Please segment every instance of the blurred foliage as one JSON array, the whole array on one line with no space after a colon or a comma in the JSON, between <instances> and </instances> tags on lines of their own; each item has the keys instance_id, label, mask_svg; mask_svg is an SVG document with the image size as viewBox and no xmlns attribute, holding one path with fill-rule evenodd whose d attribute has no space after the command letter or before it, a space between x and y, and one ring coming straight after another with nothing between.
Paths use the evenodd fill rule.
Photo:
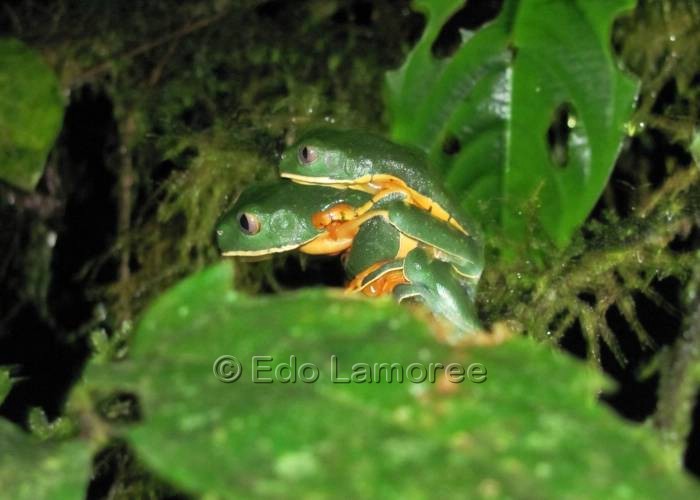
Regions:
<instances>
[{"instance_id":1,"label":"blurred foliage","mask_svg":"<svg viewBox=\"0 0 700 500\"><path fill-rule=\"evenodd\" d=\"M63 116L63 101L56 76L36 52L17 40L0 38L0 179L13 185L26 190L34 189L42 173L49 152L60 129Z\"/></svg>"},{"instance_id":2,"label":"blurred foliage","mask_svg":"<svg viewBox=\"0 0 700 500\"><path fill-rule=\"evenodd\" d=\"M462 44L448 57L437 59L432 52L442 28L463 4L462 0L442 1L425 0L415 5L429 16L425 33L400 69L388 75L387 103L391 117L391 133L396 140L422 147L446 175L446 184L484 223L487 232L502 224L509 245L516 245L530 234L524 227L531 222L528 207L536 207L537 220L559 247L564 247L592 209L610 176L623 136L624 124L632 112L637 85L615 67L608 43L612 21L622 9L633 7L633 0L552 2L540 0L505 1L499 17L476 32L461 31Z\"/></svg>"},{"instance_id":3,"label":"blurred foliage","mask_svg":"<svg viewBox=\"0 0 700 500\"><path fill-rule=\"evenodd\" d=\"M88 391L97 402L113 391L138 397L142 420L122 430L140 457L161 476L189 492L213 497L310 495L322 499L338 495L425 498L436 494L450 496L469 490L475 497L524 497L534 490L546 498L573 496L620 498L673 496L679 498L696 498L698 486L679 475L672 462L656 444L648 428L630 429L594 400L603 378L589 367L526 339L514 339L497 348L449 348L430 339L424 325L390 300L346 300L324 291L308 291L269 298L253 298L231 291L232 274L230 265L219 264L185 280L160 297L145 313L135 334L128 361L90 365L77 392ZM348 378L355 363L439 364L484 364L488 378L482 383L451 383L440 370L435 383L387 383L387 379L370 383L337 383L330 378ZM272 358L260 364L274 368L297 356L296 366L281 376L300 373L303 362L318 366L319 379L316 383L291 382L253 383L251 358L264 354ZM221 383L212 372L212 363L223 354L235 354L242 364L242 377L233 384ZM338 356L336 371L331 369L331 355ZM258 374L275 379L273 371Z\"/></svg>"},{"instance_id":4,"label":"blurred foliage","mask_svg":"<svg viewBox=\"0 0 700 500\"><path fill-rule=\"evenodd\" d=\"M90 473L91 450L86 442L76 440L53 443L49 442L42 442L37 438L30 436L7 421L0 420L0 476L0 490L5 498L20 500L52 499L61 500L71 500L84 497L85 489Z\"/></svg>"}]
</instances>

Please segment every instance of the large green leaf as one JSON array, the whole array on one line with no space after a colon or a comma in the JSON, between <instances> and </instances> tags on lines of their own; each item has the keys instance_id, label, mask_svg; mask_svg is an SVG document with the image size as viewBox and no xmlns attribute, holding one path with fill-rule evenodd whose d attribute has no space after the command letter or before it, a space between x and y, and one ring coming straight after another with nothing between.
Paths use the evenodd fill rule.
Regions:
<instances>
[{"instance_id":1,"label":"large green leaf","mask_svg":"<svg viewBox=\"0 0 700 500\"><path fill-rule=\"evenodd\" d=\"M318 289L260 299L238 295L230 289L231 273L227 265L217 265L182 282L151 306L136 329L129 360L111 364L94 364L87 369L83 387L99 399L116 390L138 396L143 420L123 430L140 457L159 475L190 492L228 498L261 496L278 497L397 497L418 498L454 496L656 498L698 496L700 490L665 459L648 429L626 425L594 399L603 381L593 369L528 339L517 339L494 348L452 349L439 343L403 308L386 300L353 300ZM353 363L399 363L405 368L411 363L481 363L488 369L486 382L453 384L440 375L437 383L332 383L330 356L337 355L340 376L347 376ZM297 364L314 363L321 376L315 383L252 383L251 358L255 355L273 356L272 367L297 355ZM234 383L222 383L213 375L212 363L222 355L235 355L242 364L242 376Z\"/></svg>"},{"instance_id":2,"label":"large green leaf","mask_svg":"<svg viewBox=\"0 0 700 500\"><path fill-rule=\"evenodd\" d=\"M64 108L57 79L53 73L41 59L37 53L15 39L0 39L0 179L25 190L32 190L41 176L49 152L61 127Z\"/></svg>"},{"instance_id":3,"label":"large green leaf","mask_svg":"<svg viewBox=\"0 0 700 500\"><path fill-rule=\"evenodd\" d=\"M75 440L58 443L42 442L27 434L5 420L0 419L0 497L15 500L40 500L44 499L59 500L73 500L85 497L90 470L91 454L87 443Z\"/></svg>"},{"instance_id":4,"label":"large green leaf","mask_svg":"<svg viewBox=\"0 0 700 500\"><path fill-rule=\"evenodd\" d=\"M463 0L415 0L415 7L429 17L423 36L399 70L387 74L387 103L391 119L391 133L396 140L422 147L446 175L447 187L475 214L482 218L486 229L498 222L515 241L521 241L534 209L541 224L556 243L564 246L595 204L612 170L624 133L624 123L631 112L638 86L617 69L610 53L610 23L621 10L632 6L635 0L506 0L500 16L474 33L464 33L461 45L451 57L436 60L430 50L447 20L464 4ZM566 162L561 166L548 147L548 132L558 109L570 108Z\"/></svg>"}]
</instances>

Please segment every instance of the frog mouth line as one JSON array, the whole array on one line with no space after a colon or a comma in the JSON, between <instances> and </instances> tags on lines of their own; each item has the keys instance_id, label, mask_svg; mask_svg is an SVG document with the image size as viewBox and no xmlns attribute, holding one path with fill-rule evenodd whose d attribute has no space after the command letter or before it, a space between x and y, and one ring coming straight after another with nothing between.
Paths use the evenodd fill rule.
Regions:
<instances>
[{"instance_id":1,"label":"frog mouth line","mask_svg":"<svg viewBox=\"0 0 700 500\"><path fill-rule=\"evenodd\" d=\"M300 184L307 185L329 185L333 187L344 189L348 188L352 184L357 184L358 180L350 180L336 179L328 177L322 177L304 176L296 174L285 173L281 173L280 177L290 179Z\"/></svg>"},{"instance_id":2,"label":"frog mouth line","mask_svg":"<svg viewBox=\"0 0 700 500\"><path fill-rule=\"evenodd\" d=\"M271 254L284 252L293 250L301 246L297 244L291 244L285 246L262 250L239 250L222 252L221 255L225 257L251 257L262 256Z\"/></svg>"},{"instance_id":3,"label":"frog mouth line","mask_svg":"<svg viewBox=\"0 0 700 500\"><path fill-rule=\"evenodd\" d=\"M373 176L364 176L358 179L335 179L327 177L321 177L303 176L295 174L285 173L279 174L283 178L287 178L298 184L310 186L322 186L331 187L337 189L351 189L373 194L378 191L378 187L368 184Z\"/></svg>"}]
</instances>

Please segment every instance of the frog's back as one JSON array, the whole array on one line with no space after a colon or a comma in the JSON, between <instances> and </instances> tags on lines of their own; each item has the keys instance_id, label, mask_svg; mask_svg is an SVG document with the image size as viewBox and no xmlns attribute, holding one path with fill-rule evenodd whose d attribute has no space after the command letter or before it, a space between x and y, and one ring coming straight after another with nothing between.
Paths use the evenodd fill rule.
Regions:
<instances>
[{"instance_id":1,"label":"frog's back","mask_svg":"<svg viewBox=\"0 0 700 500\"><path fill-rule=\"evenodd\" d=\"M396 176L403 179L408 174L415 172L418 177L429 177L436 174L431 168L425 154L418 148L396 144L379 135L363 131L353 130L325 129L319 129L313 132L313 136L327 148L343 152L346 158L356 166L359 174L372 173L384 173Z\"/></svg>"},{"instance_id":2,"label":"frog's back","mask_svg":"<svg viewBox=\"0 0 700 500\"><path fill-rule=\"evenodd\" d=\"M314 139L328 149L342 152L346 162L353 166L354 174L356 179L364 178L370 175L389 175L403 181L419 193L434 199L444 199L442 178L436 170L431 167L425 153L416 147L397 144L379 135L363 131L334 129L317 129L310 134ZM345 167L343 174L349 169Z\"/></svg>"},{"instance_id":3,"label":"frog's back","mask_svg":"<svg viewBox=\"0 0 700 500\"><path fill-rule=\"evenodd\" d=\"M481 239L476 235L466 235L447 224L437 223L421 209L403 204L394 202L388 206L389 210L389 218L391 222L398 230L412 238L443 252L449 256L449 261L455 264L463 275L471 276L477 279L481 274L484 264L484 249Z\"/></svg>"},{"instance_id":4,"label":"frog's back","mask_svg":"<svg viewBox=\"0 0 700 500\"><path fill-rule=\"evenodd\" d=\"M402 181L411 189L424 196L444 209L470 234L479 235L479 229L456 202L451 198L445 189L442 177L438 171L431 166L426 154L416 147L398 144L375 134L363 131L334 129L318 129L311 133L315 140L330 150L342 151L346 162L350 163L356 179L366 179L371 176L387 175ZM343 174L348 173L345 167Z\"/></svg>"}]
</instances>

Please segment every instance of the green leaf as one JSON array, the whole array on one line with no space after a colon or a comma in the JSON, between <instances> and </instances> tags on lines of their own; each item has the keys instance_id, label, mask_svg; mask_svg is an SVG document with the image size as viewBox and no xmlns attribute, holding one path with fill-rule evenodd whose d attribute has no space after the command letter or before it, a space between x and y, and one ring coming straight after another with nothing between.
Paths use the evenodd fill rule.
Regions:
<instances>
[{"instance_id":1,"label":"green leaf","mask_svg":"<svg viewBox=\"0 0 700 500\"><path fill-rule=\"evenodd\" d=\"M191 493L222 497L334 497L340 492L349 497L488 496L522 498L537 492L538 497L599 497L612 498L695 497L700 491L669 462L647 429L626 425L594 399L604 383L595 370L533 341L520 338L494 348L453 349L438 343L406 309L389 301L352 299L318 289L278 296L251 298L230 291L231 273L228 265L218 265L183 281L153 304L137 327L129 360L111 364L94 364L86 369L84 387L97 399L116 391L136 394L144 419L123 431L140 457L159 475ZM424 382L339 383L331 381L331 356L337 355L339 376L348 377L353 363L399 363L406 369L411 363L484 364L488 378L482 383L451 383L439 371L436 383ZM320 377L315 383L252 383L252 357L256 355L272 356L265 366L279 366L296 356L297 370L304 362L316 365ZM234 355L242 364L242 376L234 383L221 383L213 373L213 362L223 355Z\"/></svg>"},{"instance_id":2,"label":"green leaf","mask_svg":"<svg viewBox=\"0 0 700 500\"><path fill-rule=\"evenodd\" d=\"M57 79L51 70L41 59L37 53L15 39L0 39L0 179L25 190L33 190L42 174L47 156L54 143L61 126L64 108Z\"/></svg>"},{"instance_id":3,"label":"green leaf","mask_svg":"<svg viewBox=\"0 0 700 500\"><path fill-rule=\"evenodd\" d=\"M85 497L91 465L91 454L87 444L79 441L68 441L57 443L42 442L22 431L7 421L0 419L0 493L1 497L16 500L39 500L43 499L60 500L72 500Z\"/></svg>"},{"instance_id":4,"label":"green leaf","mask_svg":"<svg viewBox=\"0 0 700 500\"><path fill-rule=\"evenodd\" d=\"M624 135L624 123L632 110L638 86L617 69L611 54L610 27L617 13L634 5L634 0L578 0L555 2L548 0L507 0L499 16L475 33L466 33L459 49L447 59L435 59L430 50L447 20L464 4L463 0L416 0L415 6L429 17L422 37L401 68L388 74L386 101L391 117L391 134L397 141L421 146L445 174L447 186L475 216L480 216L486 229L498 223L515 242L522 241L534 210L541 225L559 246L565 245L596 203L612 169ZM559 150L549 151L548 134L557 110L570 108L569 138ZM453 151L445 152L445 144L451 144Z\"/></svg>"}]
</instances>

